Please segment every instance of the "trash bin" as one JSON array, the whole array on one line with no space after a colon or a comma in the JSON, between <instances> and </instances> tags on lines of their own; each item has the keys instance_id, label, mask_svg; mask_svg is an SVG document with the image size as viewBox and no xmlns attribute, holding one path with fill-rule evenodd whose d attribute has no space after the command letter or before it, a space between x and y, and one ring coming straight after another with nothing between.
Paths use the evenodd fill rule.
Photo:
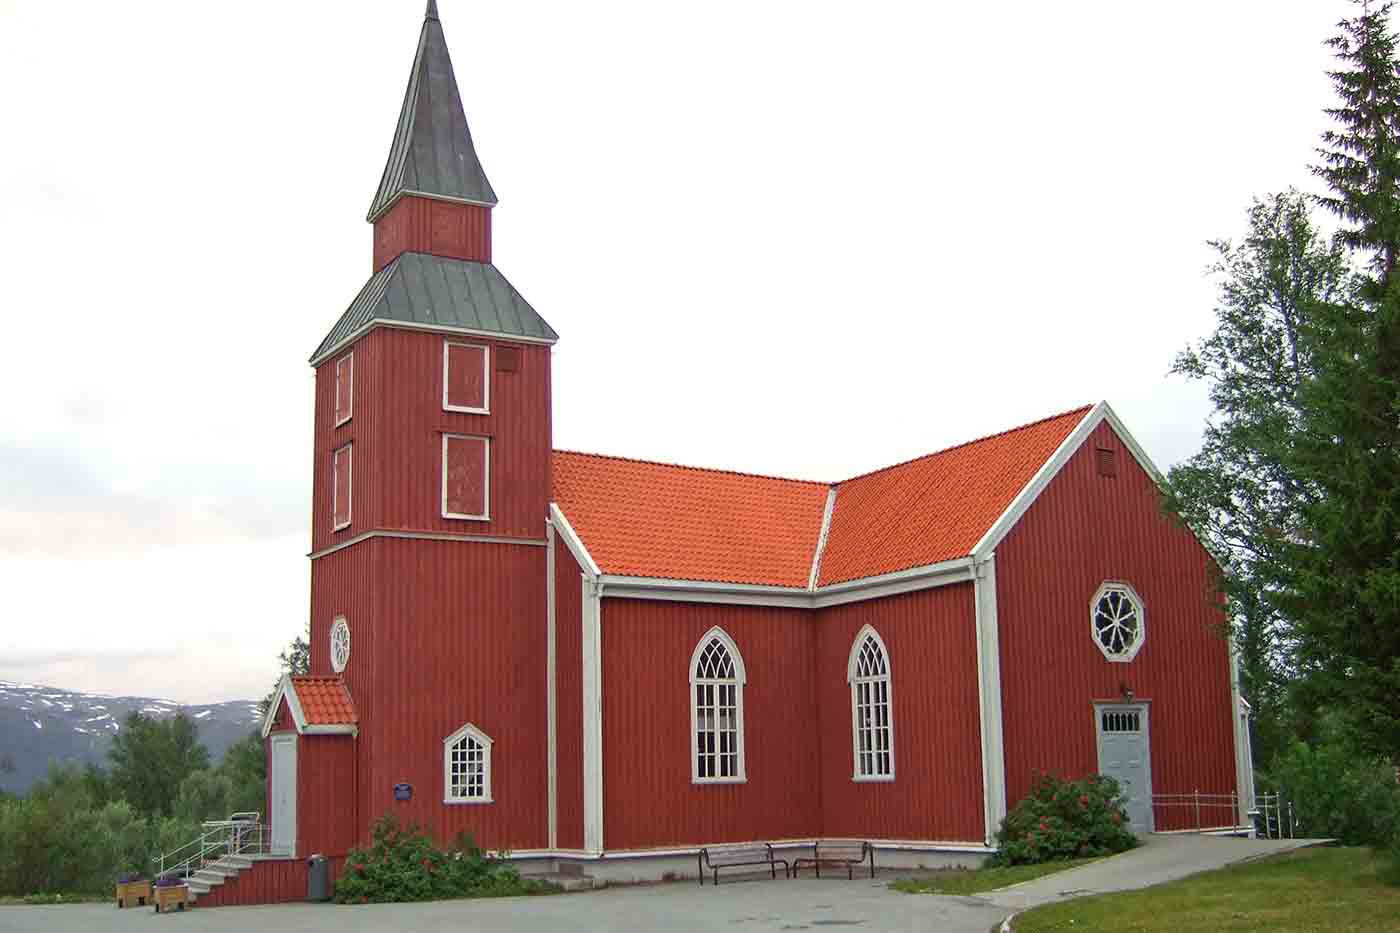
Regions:
<instances>
[{"instance_id":1,"label":"trash bin","mask_svg":"<svg viewBox=\"0 0 1400 933\"><path fill-rule=\"evenodd\" d=\"M314 854L308 858L308 889L307 900L312 901L328 901L331 897L331 889L329 872L330 864L327 858L320 854Z\"/></svg>"}]
</instances>

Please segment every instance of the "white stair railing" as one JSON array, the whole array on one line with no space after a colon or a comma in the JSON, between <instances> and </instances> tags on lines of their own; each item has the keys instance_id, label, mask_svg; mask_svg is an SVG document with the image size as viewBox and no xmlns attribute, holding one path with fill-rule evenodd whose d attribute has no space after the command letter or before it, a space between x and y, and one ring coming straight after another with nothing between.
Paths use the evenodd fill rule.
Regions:
<instances>
[{"instance_id":1,"label":"white stair railing","mask_svg":"<svg viewBox=\"0 0 1400 933\"><path fill-rule=\"evenodd\" d=\"M157 876L188 878L210 862L227 855L254 855L266 852L266 832L259 813L250 811L232 814L228 820L205 821L201 825L201 834L194 840L159 856Z\"/></svg>"}]
</instances>

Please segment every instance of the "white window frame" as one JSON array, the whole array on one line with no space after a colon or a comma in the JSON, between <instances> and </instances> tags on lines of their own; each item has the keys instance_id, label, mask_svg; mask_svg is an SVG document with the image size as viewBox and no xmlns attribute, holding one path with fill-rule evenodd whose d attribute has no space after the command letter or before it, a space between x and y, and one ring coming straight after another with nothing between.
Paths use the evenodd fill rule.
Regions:
<instances>
[{"instance_id":1,"label":"white window frame","mask_svg":"<svg viewBox=\"0 0 1400 933\"><path fill-rule=\"evenodd\" d=\"M353 441L335 448L332 454L332 515L333 531L339 531L349 527L353 519ZM349 459L347 470L346 495L347 501L346 520L342 523L335 523L335 517L338 511L338 489L336 481L336 470L339 457L343 452Z\"/></svg>"},{"instance_id":2,"label":"white window frame","mask_svg":"<svg viewBox=\"0 0 1400 933\"><path fill-rule=\"evenodd\" d=\"M874 627L867 623L857 634L851 648L848 660L848 682L850 689L851 705L853 771L852 780L856 782L891 782L895 780L895 753L894 708L892 686L892 668L889 650ZM887 734L889 770L886 774L878 771L878 752L872 752L872 762L877 770L868 774L862 773L861 766L859 698L860 685L874 685L880 683L884 684L887 719L885 729ZM884 659L884 675L864 676L859 674L860 655L867 639L872 640ZM878 725L871 734L879 733Z\"/></svg>"},{"instance_id":3,"label":"white window frame","mask_svg":"<svg viewBox=\"0 0 1400 933\"><path fill-rule=\"evenodd\" d=\"M442 404L445 411L476 414L490 414L491 353L489 345L459 341L444 340L443 351L443 389ZM482 350L483 372L482 376L483 388L482 407L478 408L450 404L450 349L455 346Z\"/></svg>"},{"instance_id":4,"label":"white window frame","mask_svg":"<svg viewBox=\"0 0 1400 933\"><path fill-rule=\"evenodd\" d=\"M733 784L746 782L744 703L746 672L742 655L733 639L722 628L715 626L704 634L692 652L688 669L690 720L690 764L693 784ZM735 689L735 716L736 774L729 776L701 776L699 772L699 746L698 737L699 715L696 687L703 684L716 686L733 685ZM713 679L697 677L697 667L707 646L715 639L719 640L728 653L734 668L734 678ZM716 761L720 753L716 750Z\"/></svg>"},{"instance_id":5,"label":"white window frame","mask_svg":"<svg viewBox=\"0 0 1400 933\"><path fill-rule=\"evenodd\" d=\"M443 803L451 805L493 804L492 783L492 752L493 740L475 725L468 722L443 740ZM457 743L468 737L481 744L483 752L483 772L482 795L477 797L454 797L452 793L452 750Z\"/></svg>"},{"instance_id":6,"label":"white window frame","mask_svg":"<svg viewBox=\"0 0 1400 933\"><path fill-rule=\"evenodd\" d=\"M337 674L342 673L348 665L351 651L351 635L348 621L343 614L335 617L328 636L329 646L329 654L332 670ZM337 662L336 643L336 631L344 631L345 655L342 661Z\"/></svg>"},{"instance_id":7,"label":"white window frame","mask_svg":"<svg viewBox=\"0 0 1400 933\"><path fill-rule=\"evenodd\" d=\"M340 391L340 367L346 363L349 367L349 382L348 391L349 395L346 415L336 420L333 426L337 428L349 422L353 417L354 393L354 352L352 351L337 360L334 367L333 377L335 385L335 398L333 412L339 413L341 400Z\"/></svg>"},{"instance_id":8,"label":"white window frame","mask_svg":"<svg viewBox=\"0 0 1400 933\"><path fill-rule=\"evenodd\" d=\"M483 521L490 521L490 514L491 438L487 436L443 432L442 439L441 511L442 517L448 519ZM454 439L481 440L484 446L483 504L485 511L481 514L472 514L456 513L448 511L448 454L449 442Z\"/></svg>"},{"instance_id":9,"label":"white window frame","mask_svg":"<svg viewBox=\"0 0 1400 933\"><path fill-rule=\"evenodd\" d=\"M1146 618L1145 605L1141 597L1131 585L1122 581L1105 581L1097 590L1089 604L1089 613L1090 635L1094 644L1108 661L1118 663L1127 663L1133 661L1146 641ZM1123 654L1114 654L1100 641L1096 620L1099 602L1108 594L1115 591L1121 593L1133 603L1138 620L1137 637L1132 645Z\"/></svg>"}]
</instances>

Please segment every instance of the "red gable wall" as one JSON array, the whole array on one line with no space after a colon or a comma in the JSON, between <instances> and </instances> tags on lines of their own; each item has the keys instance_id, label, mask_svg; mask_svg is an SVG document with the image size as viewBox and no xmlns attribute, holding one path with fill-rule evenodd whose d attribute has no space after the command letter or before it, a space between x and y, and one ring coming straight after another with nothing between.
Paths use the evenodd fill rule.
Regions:
<instances>
[{"instance_id":1,"label":"red gable wall","mask_svg":"<svg viewBox=\"0 0 1400 933\"><path fill-rule=\"evenodd\" d=\"M1193 535L1162 513L1154 484L1107 422L1099 425L996 550L996 563L1008 801L1012 805L1025 794L1035 768L1078 777L1098 770L1093 700L1118 700L1125 685L1150 704L1151 776L1155 793L1229 793L1235 789L1232 706L1227 645L1219 630L1224 615L1207 599L1210 559ZM1104 580L1127 581L1145 601L1146 640L1132 663L1107 662L1090 637L1089 603ZM1099 477L1095 463L1096 447L1115 450L1117 477ZM1157 828L1172 828L1165 811L1157 810Z\"/></svg>"}]
</instances>

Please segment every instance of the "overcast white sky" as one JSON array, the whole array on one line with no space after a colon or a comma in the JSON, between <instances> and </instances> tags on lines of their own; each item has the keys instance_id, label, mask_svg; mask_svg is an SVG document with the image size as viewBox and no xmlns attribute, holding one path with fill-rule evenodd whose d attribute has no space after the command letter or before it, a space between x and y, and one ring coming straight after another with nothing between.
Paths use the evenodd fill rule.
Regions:
<instances>
[{"instance_id":1,"label":"overcast white sky","mask_svg":"<svg viewBox=\"0 0 1400 933\"><path fill-rule=\"evenodd\" d=\"M1307 169L1330 97L1323 40L1352 6L1340 0L1143 3L551 3L439 0L477 150L501 200L494 217L495 262L562 336L554 355L555 444L561 447L832 480L1106 397L1163 468L1195 452L1209 407L1202 389L1166 375L1174 354L1213 324L1205 239L1238 234L1250 197L1291 185L1314 188ZM0 316L0 678L202 702L262 695L275 673L275 655L307 619L312 397L308 355L370 274L371 229L363 220L383 167L421 21L422 2L103 2L0 0Z\"/></svg>"}]
</instances>

